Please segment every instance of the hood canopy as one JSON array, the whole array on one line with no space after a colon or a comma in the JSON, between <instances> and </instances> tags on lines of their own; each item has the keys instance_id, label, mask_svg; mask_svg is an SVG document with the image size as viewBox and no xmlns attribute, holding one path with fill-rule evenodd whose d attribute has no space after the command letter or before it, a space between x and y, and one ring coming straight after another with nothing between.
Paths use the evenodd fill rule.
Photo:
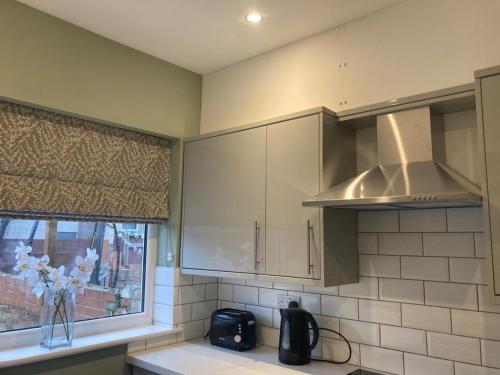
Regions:
<instances>
[{"instance_id":1,"label":"hood canopy","mask_svg":"<svg viewBox=\"0 0 500 375\"><path fill-rule=\"evenodd\" d=\"M339 207L365 209L408 208L475 206L481 205L481 194L478 186L444 165L444 137L441 117L432 117L429 106L377 116L377 136L379 159L379 165L360 174L315 196L304 201L302 206Z\"/></svg>"}]
</instances>

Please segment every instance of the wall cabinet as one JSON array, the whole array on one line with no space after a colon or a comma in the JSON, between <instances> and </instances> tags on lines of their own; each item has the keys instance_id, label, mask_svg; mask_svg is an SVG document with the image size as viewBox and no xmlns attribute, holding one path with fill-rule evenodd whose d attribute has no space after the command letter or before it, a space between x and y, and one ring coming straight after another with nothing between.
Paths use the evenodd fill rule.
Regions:
<instances>
[{"instance_id":1,"label":"wall cabinet","mask_svg":"<svg viewBox=\"0 0 500 375\"><path fill-rule=\"evenodd\" d=\"M266 127L260 127L248 130L186 143L185 148L183 226L183 267L192 269L254 273L265 273L265 190L266 168Z\"/></svg>"},{"instance_id":2,"label":"wall cabinet","mask_svg":"<svg viewBox=\"0 0 500 375\"><path fill-rule=\"evenodd\" d=\"M327 110L320 108L274 120L196 137L185 141L183 212L181 263L183 273L202 275L270 280L326 286L357 281L357 214L353 211L302 207L302 201L325 188L355 175L355 139L353 129L338 127L334 116Z\"/></svg>"},{"instance_id":3,"label":"wall cabinet","mask_svg":"<svg viewBox=\"0 0 500 375\"><path fill-rule=\"evenodd\" d=\"M483 175L482 187L484 200L483 205L485 238L484 245L489 258L490 274L490 280L489 284L492 296L496 303L500 303L500 168L500 71L500 67L495 67L476 72L476 101L480 158Z\"/></svg>"},{"instance_id":4,"label":"wall cabinet","mask_svg":"<svg viewBox=\"0 0 500 375\"><path fill-rule=\"evenodd\" d=\"M291 277L319 279L321 262L320 255L320 208L302 207L302 201L320 192L320 123L319 114L270 125L266 127L267 135L266 221L267 225L266 234L266 243L269 249L266 255L266 265L268 274Z\"/></svg>"}]
</instances>

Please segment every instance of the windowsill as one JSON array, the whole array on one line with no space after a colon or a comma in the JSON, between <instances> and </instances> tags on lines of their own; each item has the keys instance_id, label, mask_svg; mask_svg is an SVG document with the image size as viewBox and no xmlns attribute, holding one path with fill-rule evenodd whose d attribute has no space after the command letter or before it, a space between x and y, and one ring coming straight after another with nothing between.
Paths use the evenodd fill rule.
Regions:
<instances>
[{"instance_id":1,"label":"windowsill","mask_svg":"<svg viewBox=\"0 0 500 375\"><path fill-rule=\"evenodd\" d=\"M111 331L101 334L79 337L73 339L73 345L69 347L50 350L36 346L21 347L4 350L0 350L0 368L21 365L29 363L52 359L118 345L126 344L143 339L174 335L182 331L179 329L174 329L156 325L147 325L147 326Z\"/></svg>"}]
</instances>

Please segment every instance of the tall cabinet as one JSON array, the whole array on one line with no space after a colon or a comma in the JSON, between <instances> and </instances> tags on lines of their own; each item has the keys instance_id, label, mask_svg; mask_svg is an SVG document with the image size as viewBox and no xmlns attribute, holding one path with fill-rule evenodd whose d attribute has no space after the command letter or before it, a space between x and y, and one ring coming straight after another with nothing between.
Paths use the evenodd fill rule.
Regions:
<instances>
[{"instance_id":1,"label":"tall cabinet","mask_svg":"<svg viewBox=\"0 0 500 375\"><path fill-rule=\"evenodd\" d=\"M302 207L302 201L326 188L355 174L355 138L353 129L338 127L333 113L323 107L222 132L212 133L186 140L185 146L183 212L181 261L182 273L227 277L268 280L326 286L357 281L357 214L352 211Z\"/></svg>"},{"instance_id":2,"label":"tall cabinet","mask_svg":"<svg viewBox=\"0 0 500 375\"><path fill-rule=\"evenodd\" d=\"M496 303L500 303L500 66L476 72L476 103L478 126L478 133L480 156L480 160L482 164L483 180L482 186L484 199L483 206L485 238L484 244L489 258L490 271L490 280L489 284L492 296Z\"/></svg>"}]
</instances>

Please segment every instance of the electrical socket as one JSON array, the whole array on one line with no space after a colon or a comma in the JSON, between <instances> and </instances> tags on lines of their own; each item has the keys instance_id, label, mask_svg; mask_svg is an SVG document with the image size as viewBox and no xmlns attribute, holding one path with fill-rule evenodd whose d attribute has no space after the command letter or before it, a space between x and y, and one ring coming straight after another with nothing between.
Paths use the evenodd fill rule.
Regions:
<instances>
[{"instance_id":1,"label":"electrical socket","mask_svg":"<svg viewBox=\"0 0 500 375\"><path fill-rule=\"evenodd\" d=\"M288 308L290 302L293 301L297 302L300 308L300 296L295 296L291 295L279 294L277 298L278 308L282 309L284 308Z\"/></svg>"}]
</instances>

